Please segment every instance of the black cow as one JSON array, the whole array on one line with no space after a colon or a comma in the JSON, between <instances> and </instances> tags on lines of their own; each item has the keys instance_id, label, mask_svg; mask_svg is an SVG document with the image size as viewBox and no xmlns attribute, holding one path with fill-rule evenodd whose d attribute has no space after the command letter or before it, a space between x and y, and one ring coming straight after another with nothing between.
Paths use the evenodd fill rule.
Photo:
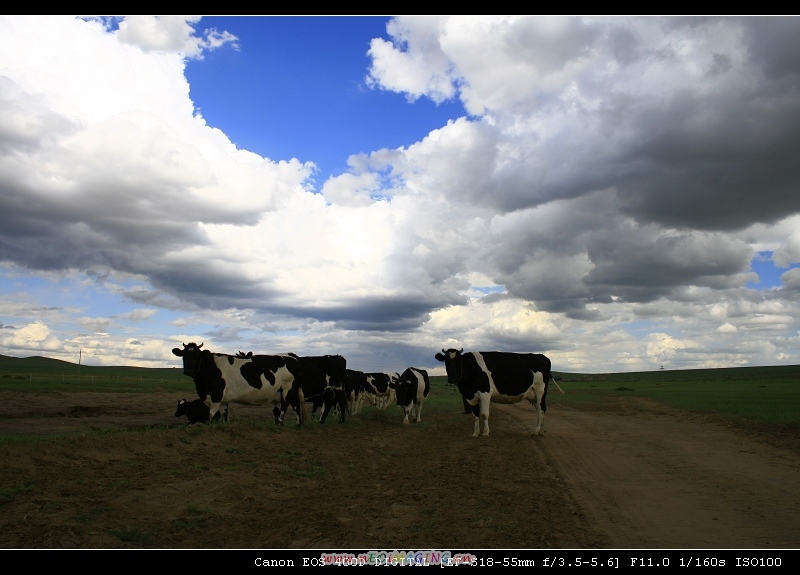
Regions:
<instances>
[{"instance_id":1,"label":"black cow","mask_svg":"<svg viewBox=\"0 0 800 575\"><path fill-rule=\"evenodd\" d=\"M489 426L488 422L490 402L505 403L516 403L525 399L536 407L537 415L537 424L533 435L541 434L546 408L546 397L548 384L552 378L550 360L542 354L529 354L498 352L473 352L463 353L463 350L443 350L435 355L436 360L444 362L448 378L448 383L456 384L462 396L472 407L475 423L473 436L478 437L480 430L480 420L484 421L483 435L489 436Z\"/></svg>"},{"instance_id":2,"label":"black cow","mask_svg":"<svg viewBox=\"0 0 800 575\"><path fill-rule=\"evenodd\" d=\"M345 391L346 373L346 359L340 355L308 356L298 356L294 354L288 354L298 360L300 367L300 375L298 379L301 401L312 400L312 418L319 407L323 406L323 413L318 421L323 424L334 405L338 405L340 423L345 423L345 413L347 409L347 399Z\"/></svg>"},{"instance_id":3,"label":"black cow","mask_svg":"<svg viewBox=\"0 0 800 575\"><path fill-rule=\"evenodd\" d=\"M173 354L183 358L184 373L194 379L198 397L209 406L209 420L216 421L220 416L220 406L229 402L256 405L271 402L282 407L276 415L276 424L282 424L287 402L294 406L296 411L302 407L296 380L300 370L299 362L295 358L281 355L271 356L266 355L252 356L244 358L202 350L203 344L198 345L193 342L172 350Z\"/></svg>"},{"instance_id":4,"label":"black cow","mask_svg":"<svg viewBox=\"0 0 800 575\"><path fill-rule=\"evenodd\" d=\"M429 395L430 387L430 383L428 374L426 370L410 367L403 372L395 384L395 390L397 401L397 405L403 408L405 417L402 424L409 424L409 414L413 421L420 422L422 405L425 398Z\"/></svg>"},{"instance_id":5,"label":"black cow","mask_svg":"<svg viewBox=\"0 0 800 575\"><path fill-rule=\"evenodd\" d=\"M200 422L208 423L210 410L204 400L198 398L190 402L185 399L179 400L176 411L174 415L176 417L187 416L189 423L192 424ZM224 420L227 421L227 409L223 416Z\"/></svg>"}]
</instances>

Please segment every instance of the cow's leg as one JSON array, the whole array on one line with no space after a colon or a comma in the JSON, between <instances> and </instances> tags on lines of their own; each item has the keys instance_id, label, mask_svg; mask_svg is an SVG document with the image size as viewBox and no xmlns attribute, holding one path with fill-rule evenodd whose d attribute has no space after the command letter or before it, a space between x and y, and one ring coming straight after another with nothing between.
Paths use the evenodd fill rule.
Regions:
<instances>
[{"instance_id":1,"label":"cow's leg","mask_svg":"<svg viewBox=\"0 0 800 575\"><path fill-rule=\"evenodd\" d=\"M209 417L210 422L215 423L220 420L221 416L220 408L221 404L219 403L212 402L210 406Z\"/></svg>"},{"instance_id":2,"label":"cow's leg","mask_svg":"<svg viewBox=\"0 0 800 575\"><path fill-rule=\"evenodd\" d=\"M490 432L489 423L490 401L490 394L486 393L481 395L480 400L480 419L483 420L484 427L483 432L483 436L489 436Z\"/></svg>"},{"instance_id":3,"label":"cow's leg","mask_svg":"<svg viewBox=\"0 0 800 575\"><path fill-rule=\"evenodd\" d=\"M206 397L206 402L209 407L209 421L214 422L218 422L221 416L220 410L223 399L224 392L224 388L220 388L215 386Z\"/></svg>"},{"instance_id":4,"label":"cow's leg","mask_svg":"<svg viewBox=\"0 0 800 575\"><path fill-rule=\"evenodd\" d=\"M322 416L325 411L325 406L324 399L317 397L314 402L312 410L312 419L318 423L322 423Z\"/></svg>"},{"instance_id":5,"label":"cow's leg","mask_svg":"<svg viewBox=\"0 0 800 575\"><path fill-rule=\"evenodd\" d=\"M288 402L292 407L295 412L296 420L296 425L299 426L303 425L305 421L305 398L303 393L296 381L295 382L287 394L287 398Z\"/></svg>"},{"instance_id":6,"label":"cow's leg","mask_svg":"<svg viewBox=\"0 0 800 575\"><path fill-rule=\"evenodd\" d=\"M533 385L535 397L535 405L537 413L537 424L533 434L535 436L540 435L543 431L544 416L545 410L543 407L546 388L542 373L536 372L534 375Z\"/></svg>"},{"instance_id":7,"label":"cow's leg","mask_svg":"<svg viewBox=\"0 0 800 575\"><path fill-rule=\"evenodd\" d=\"M321 417L318 423L324 423L329 413L332 409L336 399L335 394L332 388L326 388L323 397L323 412Z\"/></svg>"},{"instance_id":8,"label":"cow's leg","mask_svg":"<svg viewBox=\"0 0 800 575\"><path fill-rule=\"evenodd\" d=\"M421 415L422 403L417 403L416 406L416 422L419 423L421 422Z\"/></svg>"},{"instance_id":9,"label":"cow's leg","mask_svg":"<svg viewBox=\"0 0 800 575\"><path fill-rule=\"evenodd\" d=\"M335 390L335 397L340 410L339 421L340 423L344 423L346 419L347 399L344 391L340 388Z\"/></svg>"},{"instance_id":10,"label":"cow's leg","mask_svg":"<svg viewBox=\"0 0 800 575\"><path fill-rule=\"evenodd\" d=\"M402 423L405 425L410 423L409 420L409 413L410 415L412 409L410 404L405 406L401 406L403 407L404 417L404 419Z\"/></svg>"},{"instance_id":11,"label":"cow's leg","mask_svg":"<svg viewBox=\"0 0 800 575\"><path fill-rule=\"evenodd\" d=\"M480 422L481 404L479 396L475 395L472 399L467 399L466 397L462 396L464 400L464 405L469 407L469 412L473 415L474 419L474 430L473 437L478 437L480 430Z\"/></svg>"}]
</instances>

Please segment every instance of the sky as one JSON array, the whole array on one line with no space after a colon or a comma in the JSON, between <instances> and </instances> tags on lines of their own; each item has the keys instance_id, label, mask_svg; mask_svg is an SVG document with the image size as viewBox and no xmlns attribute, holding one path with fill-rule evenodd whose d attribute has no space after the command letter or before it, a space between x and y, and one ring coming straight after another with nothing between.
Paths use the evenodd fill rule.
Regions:
<instances>
[{"instance_id":1,"label":"sky","mask_svg":"<svg viewBox=\"0 0 800 575\"><path fill-rule=\"evenodd\" d=\"M343 354L352 370L400 372L410 366L445 373L433 355L444 348L546 353L556 371L593 373L800 364L800 19L793 17L176 17L0 16L0 354L18 357L44 356L92 365L181 366L170 350L192 340L215 352Z\"/></svg>"}]
</instances>

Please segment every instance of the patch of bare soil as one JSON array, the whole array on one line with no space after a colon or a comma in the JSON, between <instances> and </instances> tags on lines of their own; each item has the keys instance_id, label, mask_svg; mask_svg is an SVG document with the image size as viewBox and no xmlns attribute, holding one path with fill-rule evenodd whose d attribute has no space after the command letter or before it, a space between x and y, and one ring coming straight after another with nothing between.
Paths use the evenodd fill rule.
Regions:
<instances>
[{"instance_id":1,"label":"patch of bare soil","mask_svg":"<svg viewBox=\"0 0 800 575\"><path fill-rule=\"evenodd\" d=\"M639 548L796 548L800 542L800 455L797 450L774 447L749 434L703 419L642 402L584 412L550 402L544 437L530 437L536 416L529 405L492 405L491 437L472 438L472 416L425 407L421 423L403 426L398 407L379 412L369 406L342 425L331 419L324 425L273 427L269 408L232 405L230 424L189 426L172 416L178 398L171 394L31 394L3 392L0 411L0 458L0 548L325 548L334 549Z\"/></svg>"}]
</instances>

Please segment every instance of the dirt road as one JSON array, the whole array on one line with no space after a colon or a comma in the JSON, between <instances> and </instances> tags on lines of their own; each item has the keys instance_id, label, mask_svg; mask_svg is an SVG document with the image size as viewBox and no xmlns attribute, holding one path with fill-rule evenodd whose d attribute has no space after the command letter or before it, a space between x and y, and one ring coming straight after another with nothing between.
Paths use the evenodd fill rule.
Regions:
<instances>
[{"instance_id":1,"label":"dirt road","mask_svg":"<svg viewBox=\"0 0 800 575\"><path fill-rule=\"evenodd\" d=\"M520 548L567 549L800 548L800 444L797 437L782 437L783 446L770 445L756 430L741 430L641 400L619 398L601 406L572 409L551 398L544 437L530 437L535 415L530 405L492 405L491 437L472 438L472 416L433 407L423 411L423 423L403 426L396 407L382 412L369 408L343 425L333 422L299 428L274 429L267 409L233 405L231 424L187 426L172 416L178 397L168 394L28 394L3 391L0 403L0 436L17 437L0 444L0 548L24 548L467 549Z\"/></svg>"},{"instance_id":2,"label":"dirt road","mask_svg":"<svg viewBox=\"0 0 800 575\"><path fill-rule=\"evenodd\" d=\"M560 406L551 410L547 418L548 432L545 441L532 442L564 480L583 515L604 537L607 545L616 548L800 548L800 458L796 452L774 447L737 430L649 402L621 400L609 411L575 411ZM533 426L534 414L530 408L517 405L495 407L519 418L527 425Z\"/></svg>"}]
</instances>

